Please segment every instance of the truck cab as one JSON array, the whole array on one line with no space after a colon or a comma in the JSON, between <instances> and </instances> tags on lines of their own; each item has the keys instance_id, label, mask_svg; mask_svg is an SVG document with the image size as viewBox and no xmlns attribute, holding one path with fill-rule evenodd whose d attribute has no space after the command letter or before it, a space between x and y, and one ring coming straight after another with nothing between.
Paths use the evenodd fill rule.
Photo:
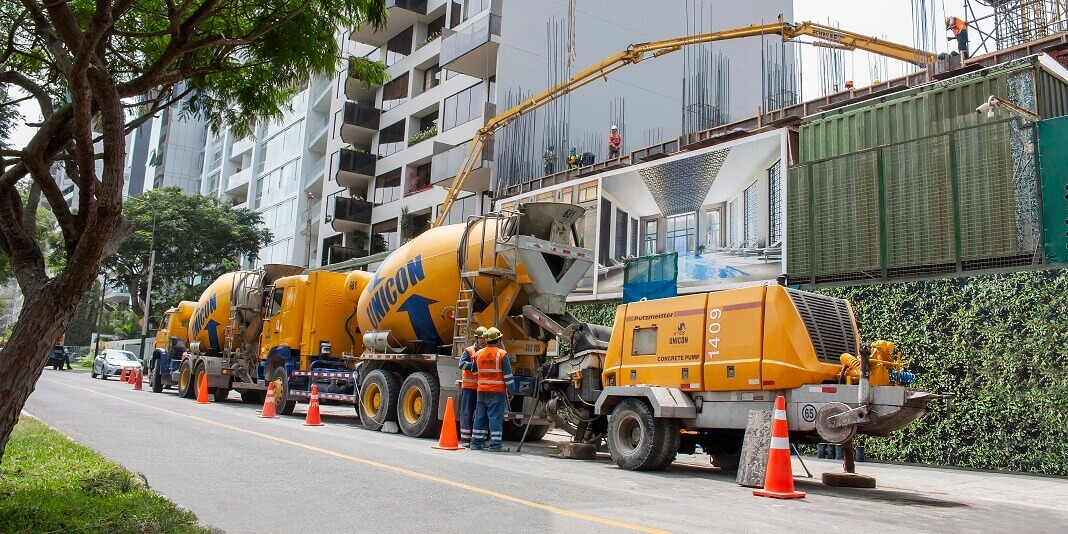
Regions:
<instances>
[{"instance_id":1,"label":"truck cab","mask_svg":"<svg viewBox=\"0 0 1068 534\"><path fill-rule=\"evenodd\" d=\"M161 392L166 388L177 384L171 377L171 371L177 371L187 346L189 323L196 303L191 301L181 301L178 306L168 309L161 319L155 338L153 351L150 361L149 383L153 392Z\"/></svg>"}]
</instances>

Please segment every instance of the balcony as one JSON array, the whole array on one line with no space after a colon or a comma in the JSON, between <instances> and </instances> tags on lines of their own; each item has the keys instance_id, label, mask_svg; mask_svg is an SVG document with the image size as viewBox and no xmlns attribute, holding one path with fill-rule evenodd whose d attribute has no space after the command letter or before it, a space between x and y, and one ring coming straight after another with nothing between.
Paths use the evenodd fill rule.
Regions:
<instances>
[{"instance_id":1,"label":"balcony","mask_svg":"<svg viewBox=\"0 0 1068 534\"><path fill-rule=\"evenodd\" d=\"M433 156L431 168L431 184L446 188L450 188L469 150L471 141L467 142ZM472 170L462 185L461 190L477 193L490 189L491 167L493 155L493 140L491 139L483 149Z\"/></svg>"},{"instance_id":2,"label":"balcony","mask_svg":"<svg viewBox=\"0 0 1068 534\"><path fill-rule=\"evenodd\" d=\"M316 184L320 184L325 172L326 156L323 156L309 168L309 170L305 173L303 182L305 191L313 188Z\"/></svg>"},{"instance_id":3,"label":"balcony","mask_svg":"<svg viewBox=\"0 0 1068 534\"><path fill-rule=\"evenodd\" d=\"M232 145L230 155L230 159L239 159L244 154L252 150L254 146L254 140L251 135L235 140Z\"/></svg>"},{"instance_id":4,"label":"balcony","mask_svg":"<svg viewBox=\"0 0 1068 534\"><path fill-rule=\"evenodd\" d=\"M371 106L346 100L343 113L344 118L340 133L343 141L349 144L369 145L372 135L378 130L381 111Z\"/></svg>"},{"instance_id":5,"label":"balcony","mask_svg":"<svg viewBox=\"0 0 1068 534\"><path fill-rule=\"evenodd\" d=\"M445 69L478 78L485 79L495 75L501 23L501 17L491 9L458 26L456 30L444 29L442 38L440 54L440 65Z\"/></svg>"},{"instance_id":6,"label":"balcony","mask_svg":"<svg viewBox=\"0 0 1068 534\"><path fill-rule=\"evenodd\" d=\"M377 31L369 25L364 25L353 30L350 37L352 41L363 43L374 46L380 46L386 43L391 37L418 22L426 23L431 21L432 17L427 12L427 0L385 0L385 6L388 12L387 21L387 27Z\"/></svg>"},{"instance_id":7,"label":"balcony","mask_svg":"<svg viewBox=\"0 0 1068 534\"><path fill-rule=\"evenodd\" d=\"M331 196L333 207L331 215L331 225L334 230L340 232L349 232L369 227L371 220L372 203L357 197L347 197L336 194Z\"/></svg>"},{"instance_id":8,"label":"balcony","mask_svg":"<svg viewBox=\"0 0 1068 534\"><path fill-rule=\"evenodd\" d=\"M239 190L247 188L252 176L252 167L248 167L230 176L227 180L224 192L228 195L238 195Z\"/></svg>"},{"instance_id":9,"label":"balcony","mask_svg":"<svg viewBox=\"0 0 1068 534\"><path fill-rule=\"evenodd\" d=\"M350 247L346 247L342 245L330 245L327 250L326 265L330 265L353 259L366 257L369 252L365 249L359 249Z\"/></svg>"},{"instance_id":10,"label":"balcony","mask_svg":"<svg viewBox=\"0 0 1068 534\"><path fill-rule=\"evenodd\" d=\"M377 89L382 86L379 84L367 84L363 81L358 79L354 76L354 72L358 70L358 63L370 61L372 58L364 57L350 57L348 60L348 76L345 83L345 94L347 99L355 101L360 100L369 101L373 101L375 97Z\"/></svg>"},{"instance_id":11,"label":"balcony","mask_svg":"<svg viewBox=\"0 0 1068 534\"><path fill-rule=\"evenodd\" d=\"M375 175L376 165L378 158L375 154L349 149L342 149L338 156L338 170L335 178L338 184L344 187L365 189Z\"/></svg>"}]
</instances>

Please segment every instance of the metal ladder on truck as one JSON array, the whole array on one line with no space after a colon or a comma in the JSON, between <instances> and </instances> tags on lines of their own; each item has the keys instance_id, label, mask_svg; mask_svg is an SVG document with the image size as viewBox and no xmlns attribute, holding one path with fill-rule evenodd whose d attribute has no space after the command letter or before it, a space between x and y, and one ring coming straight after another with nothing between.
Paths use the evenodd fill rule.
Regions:
<instances>
[{"instance_id":1,"label":"metal ladder on truck","mask_svg":"<svg viewBox=\"0 0 1068 534\"><path fill-rule=\"evenodd\" d=\"M255 304L261 297L261 278L267 275L261 271L242 272L235 278L231 288L231 296L229 310L229 323L225 331L226 348L223 352L227 359L225 367L235 371L235 360L240 363L236 341L238 336L244 336L244 332L237 329L238 319L242 316L242 312L256 312ZM248 375L244 381L248 381L255 372L254 368L243 369ZM248 346L240 348L247 350ZM250 325L244 325L247 329ZM259 320L263 320L261 315Z\"/></svg>"},{"instance_id":2,"label":"metal ladder on truck","mask_svg":"<svg viewBox=\"0 0 1068 534\"><path fill-rule=\"evenodd\" d=\"M458 252L461 276L461 289L456 302L452 352L455 357L459 357L465 347L470 346L471 326L471 317L476 296L473 288L478 278L488 278L492 280L493 303L495 317L499 315L496 305L497 289L497 280L516 280L516 272L510 267L502 267L501 253L510 248L518 250L516 240L509 240L504 236L509 229L518 226L520 213L515 210L489 213L485 215L469 217L464 241ZM467 241L470 237L470 230L478 221L482 221L480 234L478 264L469 269L467 263ZM487 259L487 231L490 224L494 225L494 233L493 248Z\"/></svg>"}]
</instances>

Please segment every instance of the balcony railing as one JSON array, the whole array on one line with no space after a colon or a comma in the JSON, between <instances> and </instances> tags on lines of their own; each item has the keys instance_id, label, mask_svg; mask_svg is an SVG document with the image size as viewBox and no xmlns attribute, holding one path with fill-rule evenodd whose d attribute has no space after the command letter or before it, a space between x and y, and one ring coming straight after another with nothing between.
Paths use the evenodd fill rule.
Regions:
<instances>
[{"instance_id":1,"label":"balcony railing","mask_svg":"<svg viewBox=\"0 0 1068 534\"><path fill-rule=\"evenodd\" d=\"M385 5L386 9L398 8L413 12L422 15L426 15L428 0L386 0Z\"/></svg>"},{"instance_id":2,"label":"balcony railing","mask_svg":"<svg viewBox=\"0 0 1068 534\"><path fill-rule=\"evenodd\" d=\"M225 190L229 192L242 186L250 182L252 175L252 167L248 167L232 175L227 179L226 188Z\"/></svg>"},{"instance_id":3,"label":"balcony railing","mask_svg":"<svg viewBox=\"0 0 1068 534\"><path fill-rule=\"evenodd\" d=\"M326 130L329 123L329 116L323 116L318 120L312 128L311 133L310 139L313 141L317 140Z\"/></svg>"},{"instance_id":4,"label":"balcony railing","mask_svg":"<svg viewBox=\"0 0 1068 534\"><path fill-rule=\"evenodd\" d=\"M304 174L304 186L306 188L324 175L325 169L326 156L323 156L311 166L311 168Z\"/></svg>"},{"instance_id":5,"label":"balcony railing","mask_svg":"<svg viewBox=\"0 0 1068 534\"><path fill-rule=\"evenodd\" d=\"M334 197L334 207L332 215L335 220L353 223L369 225L371 220L372 203L357 197L347 197L338 195Z\"/></svg>"},{"instance_id":6,"label":"balcony railing","mask_svg":"<svg viewBox=\"0 0 1068 534\"><path fill-rule=\"evenodd\" d=\"M353 259L365 257L369 254L366 249L359 249L350 247L346 247L342 245L331 245L327 250L328 255L326 264L329 265Z\"/></svg>"},{"instance_id":7,"label":"balcony railing","mask_svg":"<svg viewBox=\"0 0 1068 534\"><path fill-rule=\"evenodd\" d=\"M456 31L448 30L443 33L440 52L440 63L445 69L485 79L495 72L497 44L492 37L501 35L501 17L491 11L487 11L473 19Z\"/></svg>"},{"instance_id":8,"label":"balcony railing","mask_svg":"<svg viewBox=\"0 0 1068 534\"><path fill-rule=\"evenodd\" d=\"M438 186L449 187L459 170L470 147L470 141L433 156L431 168L431 183ZM491 138L483 149L481 157L477 158L468 178L462 189L470 191L480 191L488 189L489 165L493 157L493 141Z\"/></svg>"},{"instance_id":9,"label":"balcony railing","mask_svg":"<svg viewBox=\"0 0 1068 534\"><path fill-rule=\"evenodd\" d=\"M378 130L381 111L375 107L351 101L346 101L343 114L343 123L341 127L341 136L344 141L351 144L359 144L360 133L368 137Z\"/></svg>"},{"instance_id":10,"label":"balcony railing","mask_svg":"<svg viewBox=\"0 0 1068 534\"><path fill-rule=\"evenodd\" d=\"M338 155L337 173L334 177L339 185L347 187L361 187L375 177L376 165L378 158L375 154L346 148L341 150Z\"/></svg>"}]
</instances>

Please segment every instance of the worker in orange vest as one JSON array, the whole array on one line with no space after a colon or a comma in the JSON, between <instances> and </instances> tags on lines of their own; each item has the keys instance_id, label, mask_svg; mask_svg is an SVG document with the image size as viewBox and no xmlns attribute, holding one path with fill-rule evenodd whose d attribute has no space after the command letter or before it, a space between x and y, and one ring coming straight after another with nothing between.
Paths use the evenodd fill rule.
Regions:
<instances>
[{"instance_id":1,"label":"worker in orange vest","mask_svg":"<svg viewBox=\"0 0 1068 534\"><path fill-rule=\"evenodd\" d=\"M508 402L508 394L512 392L514 382L512 374L509 356L499 345L502 334L496 327L489 327L484 334L487 346L477 352L476 361L478 381L476 410L470 446L470 450L482 450L485 442L485 450L495 452L502 451L503 424Z\"/></svg>"},{"instance_id":2,"label":"worker in orange vest","mask_svg":"<svg viewBox=\"0 0 1068 534\"><path fill-rule=\"evenodd\" d=\"M946 30L953 32L953 37L946 38L949 40L957 40L958 46L958 50L964 59L969 59L969 48L968 27L964 20L956 17L949 17L945 19L946 26Z\"/></svg>"},{"instance_id":3,"label":"worker in orange vest","mask_svg":"<svg viewBox=\"0 0 1068 534\"><path fill-rule=\"evenodd\" d=\"M618 133L618 129L616 125L611 125L611 132L608 137L609 151L609 158L615 158L619 157L623 141L622 136Z\"/></svg>"},{"instance_id":4,"label":"worker in orange vest","mask_svg":"<svg viewBox=\"0 0 1068 534\"><path fill-rule=\"evenodd\" d=\"M477 352L486 346L483 336L487 328L483 327L479 327L473 332L474 344L465 348L460 358L459 365L461 372L459 408L460 408L460 446L470 446L472 427L477 398L477 375L476 358Z\"/></svg>"}]
</instances>

